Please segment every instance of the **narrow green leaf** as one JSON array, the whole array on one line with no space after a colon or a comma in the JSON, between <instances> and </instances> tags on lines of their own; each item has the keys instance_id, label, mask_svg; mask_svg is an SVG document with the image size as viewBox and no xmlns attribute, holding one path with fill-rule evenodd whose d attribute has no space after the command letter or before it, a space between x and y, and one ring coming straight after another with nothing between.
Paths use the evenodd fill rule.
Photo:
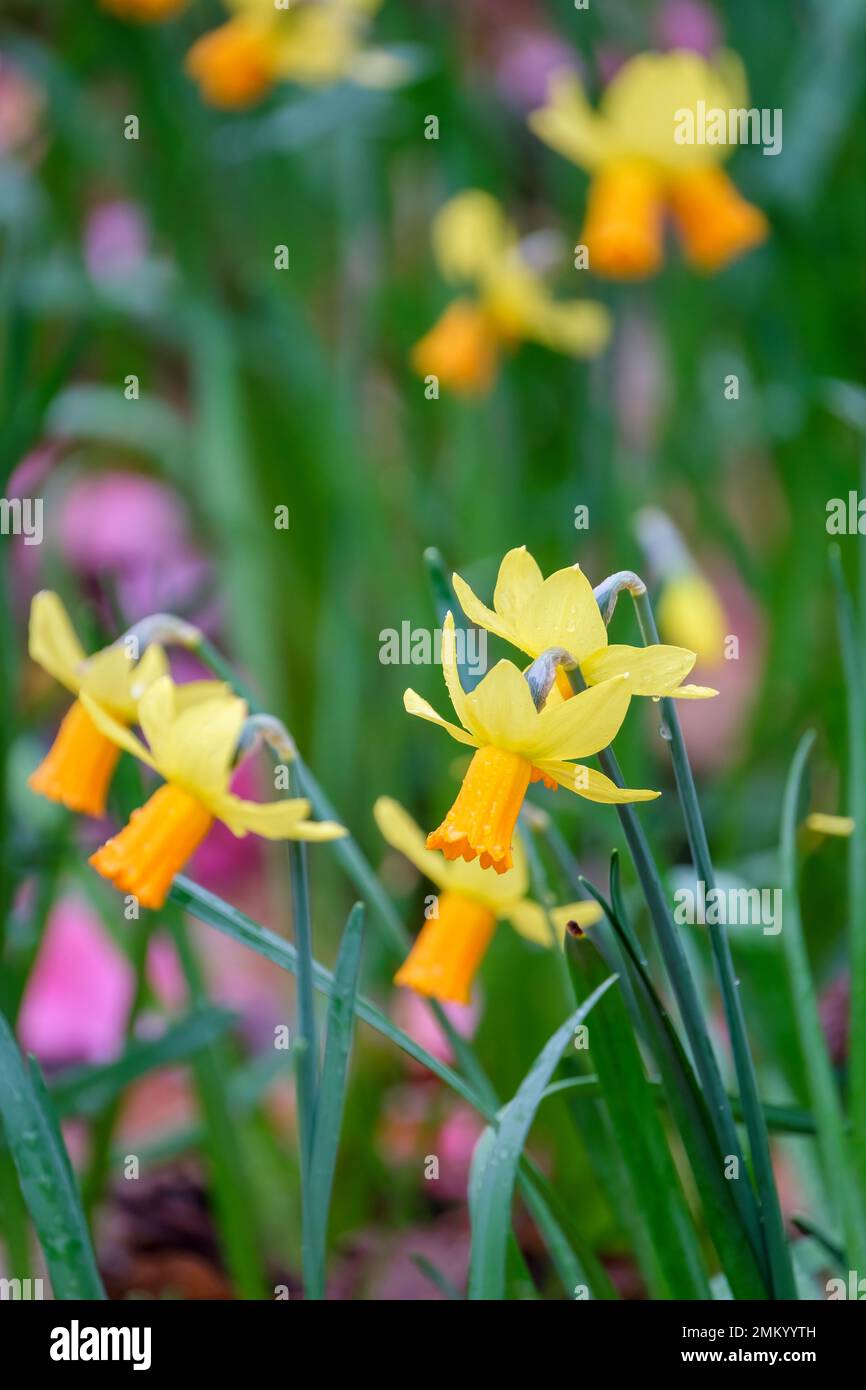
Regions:
<instances>
[{"instance_id":1,"label":"narrow green leaf","mask_svg":"<svg viewBox=\"0 0 866 1390\"><path fill-rule=\"evenodd\" d=\"M511 1229L511 1206L519 1161L538 1106L569 1038L616 978L610 977L590 995L550 1038L525 1077L513 1099L500 1110L493 1138L486 1140L479 1159L475 1192L470 1188L470 1212L472 1228L472 1243L468 1297L473 1300L486 1299L499 1300L503 1297L508 1236Z\"/></svg>"},{"instance_id":2,"label":"narrow green leaf","mask_svg":"<svg viewBox=\"0 0 866 1390\"><path fill-rule=\"evenodd\" d=\"M347 920L336 964L330 1001L322 1075L316 1105L311 1155L308 1173L309 1188L307 1198L308 1227L305 1233L305 1293L308 1298L323 1299L325 1291L325 1259L328 1219L344 1107L348 1065L354 1026L356 994L360 967L364 919L364 906L356 903Z\"/></svg>"},{"instance_id":3,"label":"narrow green leaf","mask_svg":"<svg viewBox=\"0 0 866 1390\"><path fill-rule=\"evenodd\" d=\"M200 920L241 942L284 969L296 974L298 966L296 950L289 942L264 928L222 900L182 876L176 876L170 895L171 901ZM438 1077L489 1122L495 1121L496 1113L486 1094L477 1090L455 1071L428 1052L362 995L356 997L355 1011L357 1016ZM567 1230L569 1223L557 1209L554 1194L541 1173L528 1159L521 1162L520 1183L523 1191L531 1177L536 1189L536 1210L544 1203L548 1210L543 1234L555 1230ZM333 988L333 975L325 967L313 961L313 984L319 992L330 996ZM602 1277L593 1276L593 1288L602 1287ZM588 1267L589 1261L583 1256L583 1264ZM598 1296L612 1296L609 1292Z\"/></svg>"},{"instance_id":4,"label":"narrow green leaf","mask_svg":"<svg viewBox=\"0 0 866 1390\"><path fill-rule=\"evenodd\" d=\"M26 1204L44 1253L55 1297L64 1300L97 1300L105 1298L81 1203L80 1196L55 1116L45 1094L38 1068L28 1071L4 1015L0 1014L0 1113Z\"/></svg>"},{"instance_id":5,"label":"narrow green leaf","mask_svg":"<svg viewBox=\"0 0 866 1390\"><path fill-rule=\"evenodd\" d=\"M639 1214L648 1232L655 1265L664 1284L654 1296L705 1300L711 1297L691 1216L688 1210L621 993L612 989L595 1010L591 1024L589 1054L602 1085L605 1104ZM587 998L604 980L607 968L592 943L593 932L589 930L586 941L566 936L566 955L578 998ZM646 1269L650 1282L655 1270Z\"/></svg>"},{"instance_id":6,"label":"narrow green leaf","mask_svg":"<svg viewBox=\"0 0 866 1390\"><path fill-rule=\"evenodd\" d=\"M849 955L851 980L849 1066L849 1104L852 1129L852 1149L859 1188L866 1193L866 680L863 650L853 606L844 578L839 551L835 546L831 552L831 568L837 595L838 620L847 694L848 736L848 809L855 822L856 831L847 841L848 868Z\"/></svg>"},{"instance_id":7,"label":"narrow green leaf","mask_svg":"<svg viewBox=\"0 0 866 1390\"><path fill-rule=\"evenodd\" d=\"M815 735L810 732L803 736L794 755L784 794L780 848L785 914L784 926L780 939L786 964L812 1109L815 1116L826 1184L838 1210L850 1268L866 1269L866 1217L852 1162L852 1151L845 1132L845 1120L822 1026L805 943L799 905L796 837L802 781Z\"/></svg>"}]
</instances>

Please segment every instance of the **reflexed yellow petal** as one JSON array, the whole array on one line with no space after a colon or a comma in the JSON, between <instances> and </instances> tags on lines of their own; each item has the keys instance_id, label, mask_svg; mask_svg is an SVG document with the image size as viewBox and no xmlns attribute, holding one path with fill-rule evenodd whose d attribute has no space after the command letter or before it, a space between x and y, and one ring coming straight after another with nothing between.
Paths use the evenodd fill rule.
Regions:
<instances>
[{"instance_id":1,"label":"reflexed yellow petal","mask_svg":"<svg viewBox=\"0 0 866 1390\"><path fill-rule=\"evenodd\" d=\"M619 730L629 706L631 695L629 682L621 675L576 694L567 700L544 709L538 716L536 734L531 744L525 746L525 755L536 765L545 760L559 761L592 755L608 745Z\"/></svg>"},{"instance_id":2,"label":"reflexed yellow petal","mask_svg":"<svg viewBox=\"0 0 866 1390\"><path fill-rule=\"evenodd\" d=\"M515 236L505 217L500 204L490 195L479 190L468 190L451 199L435 216L432 227L432 242L435 257L444 277L454 282L477 281L490 274L491 264L500 261L507 249L515 241Z\"/></svg>"},{"instance_id":3,"label":"reflexed yellow petal","mask_svg":"<svg viewBox=\"0 0 866 1390\"><path fill-rule=\"evenodd\" d=\"M310 811L310 803L302 799L285 800L268 803L257 803L241 799L228 792L210 799L209 805L216 816L223 821L234 834L240 837L249 832L271 840L297 839L311 841L327 841L345 836L348 832L344 827L334 822L313 822L306 819Z\"/></svg>"},{"instance_id":4,"label":"reflexed yellow petal","mask_svg":"<svg viewBox=\"0 0 866 1390\"><path fill-rule=\"evenodd\" d=\"M231 688L226 682L210 680L200 680L181 683L174 686L174 698L176 711L180 713L202 701L231 696Z\"/></svg>"},{"instance_id":5,"label":"reflexed yellow petal","mask_svg":"<svg viewBox=\"0 0 866 1390\"><path fill-rule=\"evenodd\" d=\"M566 568L551 574L524 607L520 616L520 645L529 655L536 657L549 647L562 646L579 661L607 644L607 630L588 579L579 568Z\"/></svg>"},{"instance_id":6,"label":"reflexed yellow petal","mask_svg":"<svg viewBox=\"0 0 866 1390\"><path fill-rule=\"evenodd\" d=\"M499 616L514 627L518 625L522 611L543 586L543 577L540 567L524 545L507 551L500 565L494 592L494 608Z\"/></svg>"},{"instance_id":7,"label":"reflexed yellow petal","mask_svg":"<svg viewBox=\"0 0 866 1390\"><path fill-rule=\"evenodd\" d=\"M165 675L169 674L169 664L164 649L157 643L153 643L146 648L136 666L133 673L130 692L134 700L139 699L146 689L156 680Z\"/></svg>"},{"instance_id":8,"label":"reflexed yellow petal","mask_svg":"<svg viewBox=\"0 0 866 1390\"><path fill-rule=\"evenodd\" d=\"M544 760L534 763L537 768L560 785L591 801L607 804L619 804L656 799L661 794L657 791L646 789L620 788L603 774L582 765L553 760Z\"/></svg>"},{"instance_id":9,"label":"reflexed yellow petal","mask_svg":"<svg viewBox=\"0 0 866 1390\"><path fill-rule=\"evenodd\" d=\"M75 633L64 605L56 593L46 590L36 594L32 600L29 624L29 656L74 694L78 692L80 680L79 666L86 656Z\"/></svg>"},{"instance_id":10,"label":"reflexed yellow petal","mask_svg":"<svg viewBox=\"0 0 866 1390\"><path fill-rule=\"evenodd\" d=\"M159 723L167 707L157 705L154 694L163 683L158 681L139 703L139 715L143 729L146 711L151 714L155 735L160 739L160 763L167 778L193 792L208 803L225 791L228 785L240 734L248 712L246 703L235 696L204 701L176 715L170 727L165 731Z\"/></svg>"},{"instance_id":11,"label":"reflexed yellow petal","mask_svg":"<svg viewBox=\"0 0 866 1390\"><path fill-rule=\"evenodd\" d=\"M678 688L695 663L695 653L683 648L658 644L641 648L624 645L611 645L581 661L581 671L587 683L593 685L619 674L627 673L632 694L644 696L668 695Z\"/></svg>"},{"instance_id":12,"label":"reflexed yellow petal","mask_svg":"<svg viewBox=\"0 0 866 1390\"><path fill-rule=\"evenodd\" d=\"M516 645L514 630L507 621L481 602L470 587L456 572L452 577L452 583L456 594L465 615L474 624Z\"/></svg>"},{"instance_id":13,"label":"reflexed yellow petal","mask_svg":"<svg viewBox=\"0 0 866 1390\"><path fill-rule=\"evenodd\" d=\"M523 325L524 336L553 350L582 358L593 358L602 352L610 340L612 329L612 318L605 305L592 301L575 300L558 302L550 295L545 293L526 306Z\"/></svg>"},{"instance_id":14,"label":"reflexed yellow petal","mask_svg":"<svg viewBox=\"0 0 866 1390\"><path fill-rule=\"evenodd\" d=\"M539 717L526 679L514 664L504 660L497 663L466 698L469 716L469 724L479 744L489 744L506 751L520 752L535 738Z\"/></svg>"},{"instance_id":15,"label":"reflexed yellow petal","mask_svg":"<svg viewBox=\"0 0 866 1390\"><path fill-rule=\"evenodd\" d=\"M599 109L608 126L611 144L622 154L638 155L669 170L714 165L729 157L732 146L703 143L681 144L676 141L677 113L684 110L697 111L699 101L706 109L740 107L745 91L745 81L741 64L733 54L726 54L710 62L696 52L680 49L665 53L644 52L624 64L602 94Z\"/></svg>"},{"instance_id":16,"label":"reflexed yellow petal","mask_svg":"<svg viewBox=\"0 0 866 1390\"><path fill-rule=\"evenodd\" d=\"M551 934L551 919L556 944L562 944L569 921L576 921L582 929L592 925L602 917L602 908L595 902L580 901L553 908L549 916L541 906L529 899L524 899L507 912L508 919L517 931L527 939L542 946L551 947L554 943Z\"/></svg>"},{"instance_id":17,"label":"reflexed yellow petal","mask_svg":"<svg viewBox=\"0 0 866 1390\"><path fill-rule=\"evenodd\" d=\"M115 744L155 770L159 770L154 759L143 743L131 732L127 726L118 720L83 690L79 697L83 706L98 729L102 733Z\"/></svg>"},{"instance_id":18,"label":"reflexed yellow petal","mask_svg":"<svg viewBox=\"0 0 866 1390\"><path fill-rule=\"evenodd\" d=\"M396 800L382 795L374 804L373 812L378 828L387 843L404 855L424 876L441 888L449 886L449 876L452 866L441 854L425 849L426 835L409 814Z\"/></svg>"},{"instance_id":19,"label":"reflexed yellow petal","mask_svg":"<svg viewBox=\"0 0 866 1390\"><path fill-rule=\"evenodd\" d=\"M595 901L582 900L565 905L553 908L552 915L556 927L563 938L570 922L575 922L581 929L585 929L597 923L604 916L602 907Z\"/></svg>"},{"instance_id":20,"label":"reflexed yellow petal","mask_svg":"<svg viewBox=\"0 0 866 1390\"><path fill-rule=\"evenodd\" d=\"M155 682L143 695L138 703L137 720L141 727L144 737L157 765L163 770L170 766L173 749L172 730L176 717L175 688L170 676L166 676Z\"/></svg>"},{"instance_id":21,"label":"reflexed yellow petal","mask_svg":"<svg viewBox=\"0 0 866 1390\"><path fill-rule=\"evenodd\" d=\"M699 699L712 698L719 694L718 690L710 687L688 684L690 685L681 686L669 692L670 698Z\"/></svg>"},{"instance_id":22,"label":"reflexed yellow petal","mask_svg":"<svg viewBox=\"0 0 866 1390\"><path fill-rule=\"evenodd\" d=\"M460 722L465 728L472 730L471 714L467 697L461 686L457 662L455 627L453 615L448 612L443 627L441 653L443 672L450 699Z\"/></svg>"},{"instance_id":23,"label":"reflexed yellow petal","mask_svg":"<svg viewBox=\"0 0 866 1390\"><path fill-rule=\"evenodd\" d=\"M85 691L101 704L120 717L132 723L136 713L136 700L132 692L136 663L122 643L116 643L95 654L85 661L80 680L80 691Z\"/></svg>"},{"instance_id":24,"label":"reflexed yellow petal","mask_svg":"<svg viewBox=\"0 0 866 1390\"><path fill-rule=\"evenodd\" d=\"M404 707L409 714L415 715L444 728L455 740L473 747L477 747L477 740L473 735L442 718L433 708L430 704L410 688L404 692Z\"/></svg>"},{"instance_id":25,"label":"reflexed yellow petal","mask_svg":"<svg viewBox=\"0 0 866 1390\"><path fill-rule=\"evenodd\" d=\"M528 119L529 126L540 139L578 166L591 171L611 154L611 133L606 120L591 108L579 79L572 73L560 73L552 78L549 85L547 105L531 113Z\"/></svg>"},{"instance_id":26,"label":"reflexed yellow petal","mask_svg":"<svg viewBox=\"0 0 866 1390\"><path fill-rule=\"evenodd\" d=\"M853 818L846 816L841 816L818 812L808 814L804 823L807 829L822 835L849 837L856 828L856 823Z\"/></svg>"}]
</instances>

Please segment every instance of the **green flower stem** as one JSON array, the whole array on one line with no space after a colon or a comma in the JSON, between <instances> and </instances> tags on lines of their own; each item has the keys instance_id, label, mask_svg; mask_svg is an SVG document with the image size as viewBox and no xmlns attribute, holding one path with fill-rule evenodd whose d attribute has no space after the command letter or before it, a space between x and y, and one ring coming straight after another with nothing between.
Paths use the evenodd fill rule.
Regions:
<instances>
[{"instance_id":1,"label":"green flower stem","mask_svg":"<svg viewBox=\"0 0 866 1390\"><path fill-rule=\"evenodd\" d=\"M732 1180L734 1197L741 1220L753 1251L769 1285L769 1270L761 1228L760 1211L750 1182L733 1115L703 1015L699 998L682 945L669 913L666 895L645 834L633 806L625 802L616 807L623 830L647 903L671 983L678 1003L721 1153L738 1160L738 1177ZM618 786L626 785L614 753L610 747L598 753L599 763L605 774ZM570 683L577 692L585 688L580 672L569 672Z\"/></svg>"},{"instance_id":2,"label":"green flower stem","mask_svg":"<svg viewBox=\"0 0 866 1390\"><path fill-rule=\"evenodd\" d=\"M390 899L382 887L376 874L353 837L348 835L332 842L328 846L363 899L375 913L388 934L396 956L403 956L411 945L411 939ZM496 1093L472 1049L456 1029L438 1001L430 999L426 1001L465 1075L495 1112L500 1102ZM226 681L245 699L252 713L264 713L264 708L245 684L241 682L223 656L206 638L195 649L200 658L217 676ZM310 800L315 815L322 820L340 820L339 816L303 759L298 755L293 764L302 794Z\"/></svg>"},{"instance_id":3,"label":"green flower stem","mask_svg":"<svg viewBox=\"0 0 866 1390\"><path fill-rule=\"evenodd\" d=\"M708 929L730 1037L737 1079L761 1209L761 1215L775 1295L781 1299L796 1299L796 1286L772 1164L768 1133L760 1098L728 935L717 923L707 923ZM674 701L667 696L661 703L670 738L671 756L694 867L709 893L715 890L715 874L694 779ZM632 595L644 645L657 644L659 639L648 592Z\"/></svg>"}]
</instances>

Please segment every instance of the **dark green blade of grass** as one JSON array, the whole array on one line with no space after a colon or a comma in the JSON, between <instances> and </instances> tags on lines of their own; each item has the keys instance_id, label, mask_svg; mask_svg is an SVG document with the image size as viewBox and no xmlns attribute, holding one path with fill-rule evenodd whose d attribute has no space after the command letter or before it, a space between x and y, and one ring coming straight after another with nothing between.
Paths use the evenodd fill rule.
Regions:
<instances>
[{"instance_id":1,"label":"dark green blade of grass","mask_svg":"<svg viewBox=\"0 0 866 1390\"><path fill-rule=\"evenodd\" d=\"M219 898L180 875L174 880L170 900L193 916L254 950L282 968L294 974L298 969L297 952L289 942L264 928ZM495 1121L496 1115L486 1096L477 1092L469 1082L418 1044L363 996L358 995L355 1006L357 1016L442 1080L490 1123ZM551 1186L537 1167L526 1158L521 1164L520 1180L522 1191L531 1180L534 1187L536 1211L542 1202L546 1208L544 1224L539 1226L545 1236L556 1231L559 1241L579 1246L569 1235L570 1222ZM313 965L313 983L318 992L330 995L333 988L333 974L314 960ZM600 1275L593 1278L593 1287L601 1287L603 1281ZM591 1260L584 1254L582 1264L588 1268ZM612 1296L608 1282L604 1297Z\"/></svg>"},{"instance_id":2,"label":"dark green blade of grass","mask_svg":"<svg viewBox=\"0 0 866 1390\"><path fill-rule=\"evenodd\" d=\"M28 1070L5 1018L0 1014L0 1113L23 1195L46 1260L55 1298L65 1300L96 1300L105 1298L77 1186L51 1105L44 1094L38 1069Z\"/></svg>"},{"instance_id":3,"label":"dark green blade of grass","mask_svg":"<svg viewBox=\"0 0 866 1390\"><path fill-rule=\"evenodd\" d=\"M866 1268L866 1214L853 1163L852 1150L845 1132L845 1119L821 1021L803 931L799 902L796 839L802 783L815 734L808 732L801 739L791 765L784 796L780 848L785 909L785 919L781 939L801 1045L828 1193L839 1213L848 1262L855 1269Z\"/></svg>"},{"instance_id":4,"label":"dark green blade of grass","mask_svg":"<svg viewBox=\"0 0 866 1390\"><path fill-rule=\"evenodd\" d=\"M226 1079L230 1069L228 1055L221 1041L207 1044L195 1055L193 1066L206 1134L205 1150L212 1182L218 1230L229 1273L239 1297L258 1301L266 1296L259 1249L259 1234L253 1197L241 1142L230 1113L226 1096ZM190 995L196 1005L203 1006L208 999L198 960L181 914L172 912L169 917L169 925Z\"/></svg>"},{"instance_id":5,"label":"dark green blade of grass","mask_svg":"<svg viewBox=\"0 0 866 1390\"><path fill-rule=\"evenodd\" d=\"M763 1253L756 1227L753 1241L742 1221L732 1188L737 1184L725 1177L725 1165L715 1126L691 1062L653 982L639 942L624 916L616 853L611 860L611 896L619 904L616 910L589 880L582 878L557 829L551 822L544 831L571 892L593 897L602 906L620 947L608 950L603 934L597 931L593 937L610 971L629 975L634 993L623 992L634 1025L655 1058L672 1115L680 1132L703 1204L708 1228L735 1298L767 1298L770 1288L761 1265ZM633 1012L632 999L643 1004ZM729 1097L732 1113L735 1102Z\"/></svg>"},{"instance_id":6,"label":"dark green blade of grass","mask_svg":"<svg viewBox=\"0 0 866 1390\"><path fill-rule=\"evenodd\" d=\"M775 1297L781 1299L796 1299L797 1291L770 1151L768 1131L765 1123L737 977L726 930L715 921L708 921L707 926L728 1029L759 1202L761 1223ZM715 872L693 775L674 700L666 696L661 702L663 716L670 735L669 746L693 864L698 877L704 881L708 893L715 889ZM633 598L644 645L657 643L659 638L648 594Z\"/></svg>"},{"instance_id":7,"label":"dark green blade of grass","mask_svg":"<svg viewBox=\"0 0 866 1390\"><path fill-rule=\"evenodd\" d=\"M630 1022L622 994L614 988L598 1003L589 1026L589 1055L602 1086L603 1098L640 1215L648 1230L654 1259L665 1285L654 1296L690 1299L709 1299L711 1295L693 1225ZM607 979L607 966L593 945L591 930L582 941L568 933L566 937L566 956L578 999L587 999Z\"/></svg>"},{"instance_id":8,"label":"dark green blade of grass","mask_svg":"<svg viewBox=\"0 0 866 1390\"><path fill-rule=\"evenodd\" d=\"M731 1188L733 1181L725 1176L726 1165L695 1073L670 1017L655 988L637 939L594 886L584 879L579 880L600 903L617 938L620 950L607 950L602 933L596 931L593 938L608 968L630 973L643 1006L632 1020L654 1055L661 1076L665 1098L681 1136L703 1204L708 1230L733 1293L736 1298L766 1298L770 1291L759 1262L763 1251L750 1245L747 1231L741 1224ZM731 1111L739 1116L739 1101L730 1096Z\"/></svg>"},{"instance_id":9,"label":"dark green blade of grass","mask_svg":"<svg viewBox=\"0 0 866 1390\"><path fill-rule=\"evenodd\" d=\"M864 656L853 606L843 573L838 547L831 550L831 569L836 591L839 629L847 696L848 750L848 809L855 822L855 832L848 839L848 902L850 979L849 1106L852 1130L852 1148L858 1185L866 1193L866 676L864 672Z\"/></svg>"},{"instance_id":10,"label":"dark green blade of grass","mask_svg":"<svg viewBox=\"0 0 866 1390\"><path fill-rule=\"evenodd\" d=\"M132 1041L120 1058L108 1064L82 1067L66 1072L51 1083L50 1092L55 1110L60 1117L96 1114L130 1085L157 1069L185 1061L226 1033L235 1020L235 1015L218 1007L209 1006L193 1011L183 1019L167 1028L161 1037L151 1040Z\"/></svg>"},{"instance_id":11,"label":"dark green blade of grass","mask_svg":"<svg viewBox=\"0 0 866 1390\"><path fill-rule=\"evenodd\" d=\"M777 1133L792 1135L814 1135L816 1131L815 1121L810 1114L793 1106L764 1103L768 1126ZM564 1078L551 1084L545 1092L545 1099L564 1092L574 1091L588 1098L599 1098L603 1096L602 1086L597 1076L588 1074ZM649 1078L648 1083L654 1093L656 1104L664 1108L668 1108L668 1094L664 1082L658 1078ZM739 1119L739 1105L737 1096L729 1096L732 1106Z\"/></svg>"},{"instance_id":12,"label":"dark green blade of grass","mask_svg":"<svg viewBox=\"0 0 866 1390\"><path fill-rule=\"evenodd\" d=\"M322 1299L325 1294L325 1257L329 1211L344 1108L349 1058L354 1028L355 1008L363 939L364 906L356 903L349 916L343 935L334 972L328 1015L326 1039L321 1078L316 1105L312 1146L308 1175L309 1189L307 1198L309 1225L305 1247L305 1295L310 1298Z\"/></svg>"},{"instance_id":13,"label":"dark green blade of grass","mask_svg":"<svg viewBox=\"0 0 866 1390\"><path fill-rule=\"evenodd\" d=\"M499 1113L494 1136L489 1143L489 1153L479 1172L475 1196L470 1195L470 1213L472 1225L472 1244L468 1296L471 1300L501 1300L505 1285L505 1265L508 1236L511 1229L511 1208L519 1161L537 1109L545 1089L575 1028L586 1018L613 981L611 976L590 995L550 1038L525 1077L514 1097Z\"/></svg>"}]
</instances>

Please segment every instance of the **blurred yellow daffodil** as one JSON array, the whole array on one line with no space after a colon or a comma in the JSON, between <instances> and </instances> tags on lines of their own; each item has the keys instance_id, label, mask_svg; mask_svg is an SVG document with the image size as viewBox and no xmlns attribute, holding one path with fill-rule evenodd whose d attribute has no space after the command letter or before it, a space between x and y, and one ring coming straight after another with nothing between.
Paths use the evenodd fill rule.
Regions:
<instances>
[{"instance_id":1,"label":"blurred yellow daffodil","mask_svg":"<svg viewBox=\"0 0 866 1390\"><path fill-rule=\"evenodd\" d=\"M659 595L656 606L659 629L665 638L692 650L702 664L718 666L724 657L728 625L726 613L714 586L701 571L677 527L665 511L654 506L640 509L635 518L635 531L646 556L651 571L659 585Z\"/></svg>"},{"instance_id":2,"label":"blurred yellow daffodil","mask_svg":"<svg viewBox=\"0 0 866 1390\"><path fill-rule=\"evenodd\" d=\"M402 854L439 889L435 914L428 917L394 983L446 1002L469 1004L472 984L499 920L507 920L523 937L547 947L553 944L546 910L527 897L529 878L526 860L518 837L513 846L513 867L500 875L487 873L476 860L450 862L425 847L424 834L408 813L393 799L381 796L374 805L374 817L385 840ZM584 929L600 919L601 909L596 902L577 902L552 909L550 916L556 936L562 939L569 921L575 921Z\"/></svg>"},{"instance_id":3,"label":"blurred yellow daffodil","mask_svg":"<svg viewBox=\"0 0 866 1390\"><path fill-rule=\"evenodd\" d=\"M199 85L206 102L226 110L247 107L262 99L276 82L286 81L315 87L347 79L368 86L389 86L401 80L405 70L403 62L383 50L363 47L371 18L382 0L225 0L233 16L221 26L204 34L191 48L186 59L186 71Z\"/></svg>"},{"instance_id":4,"label":"blurred yellow daffodil","mask_svg":"<svg viewBox=\"0 0 866 1390\"><path fill-rule=\"evenodd\" d=\"M457 670L454 619L449 612L443 628L442 663L446 686L461 726L447 722L411 688L403 694L406 711L442 726L457 741L476 749L457 798L440 826L427 837L427 849L441 849L447 860L480 858L481 868L493 867L500 875L512 867L512 835L529 783L542 779L549 787L560 785L594 802L617 803L654 799L659 792L621 788L600 773L570 760L592 755L608 745L621 726L632 695L626 675L618 675L551 707L538 710L525 677L513 663L501 660L468 695L462 688Z\"/></svg>"},{"instance_id":5,"label":"blurred yellow daffodil","mask_svg":"<svg viewBox=\"0 0 866 1390\"><path fill-rule=\"evenodd\" d=\"M690 645L702 663L717 665L723 657L727 623L725 612L711 583L697 570L672 575L662 586L657 605L658 622L662 634Z\"/></svg>"},{"instance_id":6,"label":"blurred yellow daffodil","mask_svg":"<svg viewBox=\"0 0 866 1390\"><path fill-rule=\"evenodd\" d=\"M147 745L83 691L81 698L88 714L102 735L164 777L164 784L131 817L125 828L101 847L89 860L99 873L123 891L135 895L143 907L159 908L164 902L173 879L205 837L214 819L220 819L239 838L251 832L269 839L331 840L347 833L335 822L309 822L310 802L298 798L262 804L241 799L228 791L235 755L248 712L245 701L226 693L184 708L179 698L182 692L167 675L153 682L139 702L137 716Z\"/></svg>"},{"instance_id":7,"label":"blurred yellow daffodil","mask_svg":"<svg viewBox=\"0 0 866 1390\"><path fill-rule=\"evenodd\" d=\"M426 336L413 349L411 358L414 369L423 377L434 376L445 386L468 394L486 392L495 379L501 351L528 340L577 357L593 357L602 351L610 338L610 315L602 305L588 301L556 301L533 265L497 200L485 192L469 189L450 200L437 214L432 227L433 254L446 281L470 287L473 296L456 299Z\"/></svg>"},{"instance_id":8,"label":"blurred yellow daffodil","mask_svg":"<svg viewBox=\"0 0 866 1390\"><path fill-rule=\"evenodd\" d=\"M32 789L74 811L96 817L104 815L108 788L119 757L119 748L97 728L81 701L84 695L122 724L135 722L139 697L169 669L165 653L158 644L148 645L140 658L125 643L116 643L87 658L61 600L53 591L40 591L32 600L29 629L29 653L32 659L77 697L65 716L50 751L28 781ZM182 700L189 704L225 689L219 682L193 682L182 687Z\"/></svg>"},{"instance_id":9,"label":"blurred yellow daffodil","mask_svg":"<svg viewBox=\"0 0 866 1390\"><path fill-rule=\"evenodd\" d=\"M627 673L631 694L656 697L703 698L717 694L710 688L681 684L696 662L695 652L679 646L653 645L644 648L609 643L607 628L588 579L578 566L561 569L545 579L535 559L523 546L507 552L499 568L492 610L480 601L467 583L457 573L453 577L454 590L467 617L475 624L499 636L535 659L549 648L562 648L574 658L588 687ZM566 674L560 667L556 679L556 688L566 699L573 694Z\"/></svg>"},{"instance_id":10,"label":"blurred yellow daffodil","mask_svg":"<svg viewBox=\"0 0 866 1390\"><path fill-rule=\"evenodd\" d=\"M592 175L588 207L581 240L588 248L590 269L613 278L639 278L655 273L662 265L665 212L671 212L689 261L701 271L713 272L765 240L769 228L764 214L745 200L719 166L732 150L729 143L680 143L684 114L710 110L734 114L746 105L746 83L741 61L726 51L710 61L695 52L680 50L667 53L644 53L627 62L606 87L597 110L593 110L576 76L560 73L551 80L548 104L530 115L529 125L541 139Z\"/></svg>"}]
</instances>

